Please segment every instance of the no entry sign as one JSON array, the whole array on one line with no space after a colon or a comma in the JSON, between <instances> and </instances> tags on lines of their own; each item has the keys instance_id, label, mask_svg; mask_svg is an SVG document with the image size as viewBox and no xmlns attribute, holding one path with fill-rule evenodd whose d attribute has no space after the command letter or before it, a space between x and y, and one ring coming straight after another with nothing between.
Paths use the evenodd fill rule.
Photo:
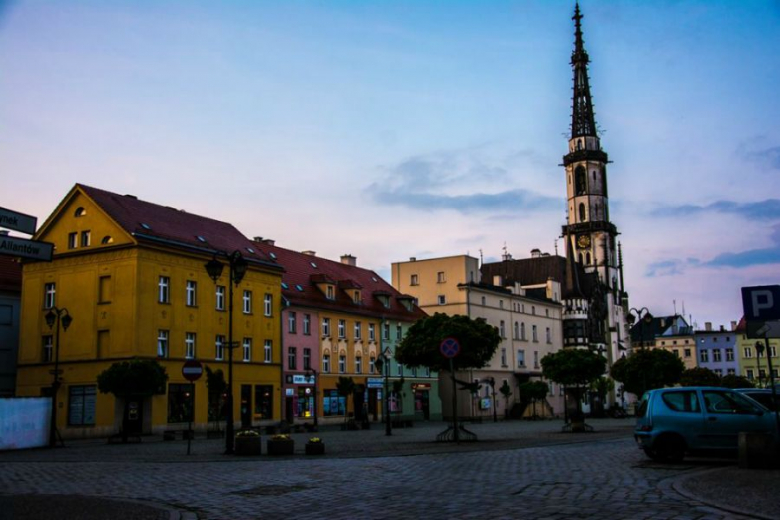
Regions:
<instances>
[{"instance_id":1,"label":"no entry sign","mask_svg":"<svg viewBox=\"0 0 780 520\"><path fill-rule=\"evenodd\" d=\"M196 381L201 377L203 373L203 369L202 365L199 361L195 360L187 360L184 364L182 368L182 374L184 378L192 382Z\"/></svg>"}]
</instances>

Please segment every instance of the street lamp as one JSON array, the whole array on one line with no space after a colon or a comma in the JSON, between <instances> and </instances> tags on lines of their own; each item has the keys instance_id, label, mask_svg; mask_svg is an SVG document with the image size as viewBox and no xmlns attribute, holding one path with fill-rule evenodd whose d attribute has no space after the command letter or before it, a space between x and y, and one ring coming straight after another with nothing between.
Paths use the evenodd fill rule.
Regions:
<instances>
[{"instance_id":1,"label":"street lamp","mask_svg":"<svg viewBox=\"0 0 780 520\"><path fill-rule=\"evenodd\" d=\"M45 316L46 324L52 329L56 322L56 337L55 342L53 379L51 392L52 396L51 423L50 427L49 446L53 448L56 447L56 440L58 435L57 424L57 396L60 385L59 355L60 337L60 324L64 330L67 330L73 320L67 309L63 308L52 307Z\"/></svg>"},{"instance_id":2,"label":"street lamp","mask_svg":"<svg viewBox=\"0 0 780 520\"><path fill-rule=\"evenodd\" d=\"M313 422L315 430L319 429L318 428L317 407L317 383L316 385L317 377L317 371L310 367L306 369L306 373L307 379L313 377L313 395L314 393L313 402L313 409L312 411L313 415Z\"/></svg>"},{"instance_id":3,"label":"street lamp","mask_svg":"<svg viewBox=\"0 0 780 520\"><path fill-rule=\"evenodd\" d=\"M391 436L392 434L390 412L390 400L388 382L390 367L390 360L392 356L392 353L389 347L382 352L382 357L376 359L375 365L382 374L384 367L384 398L385 402L384 407L384 415L386 430L386 436Z\"/></svg>"},{"instance_id":4,"label":"street lamp","mask_svg":"<svg viewBox=\"0 0 780 520\"><path fill-rule=\"evenodd\" d=\"M756 341L755 346L757 353L756 361L757 363L757 367L758 375L757 373L758 382L758 386L760 389L762 380L761 374L760 361L761 357L764 352L764 346L761 341Z\"/></svg>"},{"instance_id":5,"label":"street lamp","mask_svg":"<svg viewBox=\"0 0 780 520\"><path fill-rule=\"evenodd\" d=\"M229 272L228 316L228 367L227 398L226 443L225 454L232 454L234 450L234 421L233 398L233 350L234 346L233 337L233 285L238 286L246 273L249 264L237 249L231 254L220 252L215 253L213 259L204 265L209 276L216 284L221 276L224 266L217 258L218 255L226 257L228 262Z\"/></svg>"},{"instance_id":6,"label":"street lamp","mask_svg":"<svg viewBox=\"0 0 780 520\"><path fill-rule=\"evenodd\" d=\"M653 319L652 315L646 307L642 307L641 309L631 308L626 318L630 325L633 325L637 320L640 324L640 346L644 347L645 333L645 327L651 323Z\"/></svg>"}]
</instances>

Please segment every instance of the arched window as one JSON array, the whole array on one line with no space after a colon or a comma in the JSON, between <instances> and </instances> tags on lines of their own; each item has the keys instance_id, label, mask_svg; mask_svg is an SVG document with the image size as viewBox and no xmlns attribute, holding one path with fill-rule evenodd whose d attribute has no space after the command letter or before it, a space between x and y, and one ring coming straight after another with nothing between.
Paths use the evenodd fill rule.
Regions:
<instances>
[{"instance_id":1,"label":"arched window","mask_svg":"<svg viewBox=\"0 0 780 520\"><path fill-rule=\"evenodd\" d=\"M75 210L74 215L76 217L81 217L87 214L85 208L81 207L79 207Z\"/></svg>"},{"instance_id":2,"label":"arched window","mask_svg":"<svg viewBox=\"0 0 780 520\"><path fill-rule=\"evenodd\" d=\"M586 191L586 172L584 167L578 166L575 171L575 184L576 194L584 194Z\"/></svg>"},{"instance_id":3,"label":"arched window","mask_svg":"<svg viewBox=\"0 0 780 520\"><path fill-rule=\"evenodd\" d=\"M590 265L591 263L591 256L589 252L587 253L586 254L586 265Z\"/></svg>"},{"instance_id":4,"label":"arched window","mask_svg":"<svg viewBox=\"0 0 780 520\"><path fill-rule=\"evenodd\" d=\"M109 235L105 236L104 236L101 241L102 244L109 244L113 243L113 237L112 237Z\"/></svg>"},{"instance_id":5,"label":"arched window","mask_svg":"<svg viewBox=\"0 0 780 520\"><path fill-rule=\"evenodd\" d=\"M580 203L579 206L579 218L580 222L583 222L587 220L586 215L585 207L584 203Z\"/></svg>"}]
</instances>

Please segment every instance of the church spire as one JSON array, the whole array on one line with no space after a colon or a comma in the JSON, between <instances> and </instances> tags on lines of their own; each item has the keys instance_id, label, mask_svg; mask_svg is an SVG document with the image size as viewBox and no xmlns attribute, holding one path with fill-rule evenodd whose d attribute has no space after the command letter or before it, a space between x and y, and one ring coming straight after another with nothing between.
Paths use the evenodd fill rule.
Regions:
<instances>
[{"instance_id":1,"label":"church spire","mask_svg":"<svg viewBox=\"0 0 780 520\"><path fill-rule=\"evenodd\" d=\"M575 22L575 47L572 54L571 63L573 70L574 81L573 94L571 137L596 136L596 128L591 97L589 86L587 65L590 60L584 46L581 24L582 15L577 1L575 5L575 13L572 18Z\"/></svg>"}]
</instances>

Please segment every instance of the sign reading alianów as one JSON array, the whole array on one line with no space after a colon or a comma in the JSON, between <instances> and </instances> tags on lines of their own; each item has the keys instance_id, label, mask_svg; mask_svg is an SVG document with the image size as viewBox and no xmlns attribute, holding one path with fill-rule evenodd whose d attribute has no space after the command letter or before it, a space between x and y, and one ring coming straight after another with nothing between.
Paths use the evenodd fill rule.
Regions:
<instances>
[{"instance_id":1,"label":"sign reading alian\u00f3w","mask_svg":"<svg viewBox=\"0 0 780 520\"><path fill-rule=\"evenodd\" d=\"M53 254L53 244L46 242L35 241L7 236L0 236L0 255L12 256L42 260L51 262Z\"/></svg>"},{"instance_id":2,"label":"sign reading alian\u00f3w","mask_svg":"<svg viewBox=\"0 0 780 520\"><path fill-rule=\"evenodd\" d=\"M35 233L37 224L37 218L7 209L0 207L0 227L21 232L31 235Z\"/></svg>"}]
</instances>

